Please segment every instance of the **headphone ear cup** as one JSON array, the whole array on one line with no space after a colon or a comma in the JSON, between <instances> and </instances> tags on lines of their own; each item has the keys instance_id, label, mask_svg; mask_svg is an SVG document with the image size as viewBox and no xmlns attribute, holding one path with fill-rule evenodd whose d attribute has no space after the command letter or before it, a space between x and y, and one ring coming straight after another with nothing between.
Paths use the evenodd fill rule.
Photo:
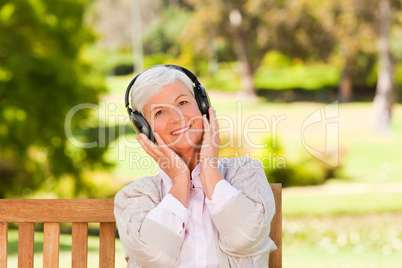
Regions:
<instances>
[{"instance_id":1,"label":"headphone ear cup","mask_svg":"<svg viewBox=\"0 0 402 268\"><path fill-rule=\"evenodd\" d=\"M203 116L205 114L209 122L209 115L208 111L211 104L210 105L210 100L208 95L204 87L200 84L199 84L194 88L195 96L196 100L200 111Z\"/></svg>"},{"instance_id":2,"label":"headphone ear cup","mask_svg":"<svg viewBox=\"0 0 402 268\"><path fill-rule=\"evenodd\" d=\"M135 130L138 134L142 133L144 134L154 143L156 142L151 128L147 121L143 116L142 114L137 111L131 111L129 115L130 116L130 120L132 123Z\"/></svg>"}]
</instances>

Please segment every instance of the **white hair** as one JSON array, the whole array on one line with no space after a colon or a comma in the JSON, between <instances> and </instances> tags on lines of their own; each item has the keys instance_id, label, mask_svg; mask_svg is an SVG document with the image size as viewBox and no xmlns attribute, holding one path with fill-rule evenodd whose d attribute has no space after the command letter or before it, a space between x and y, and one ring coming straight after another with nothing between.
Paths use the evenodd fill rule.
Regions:
<instances>
[{"instance_id":1,"label":"white hair","mask_svg":"<svg viewBox=\"0 0 402 268\"><path fill-rule=\"evenodd\" d=\"M193 84L190 78L183 72L177 69L172 67L168 67L164 65L156 65L140 73L137 78L131 90L131 106L134 111L137 111L143 114L143 108L151 99L157 95L162 91L164 87L178 81L181 82L187 86L192 94L194 95Z\"/></svg>"}]
</instances>

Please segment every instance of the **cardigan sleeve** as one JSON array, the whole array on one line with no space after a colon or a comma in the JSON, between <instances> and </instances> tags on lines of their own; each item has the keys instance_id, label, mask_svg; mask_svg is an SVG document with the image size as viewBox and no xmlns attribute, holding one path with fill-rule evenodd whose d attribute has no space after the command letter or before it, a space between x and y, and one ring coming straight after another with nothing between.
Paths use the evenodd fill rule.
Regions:
<instances>
[{"instance_id":1,"label":"cardigan sleeve","mask_svg":"<svg viewBox=\"0 0 402 268\"><path fill-rule=\"evenodd\" d=\"M170 194L167 194L158 205L154 208L147 214L146 218L160 224L164 226L184 239L185 229L187 225L191 211L184 207L182 203Z\"/></svg>"},{"instance_id":2,"label":"cardigan sleeve","mask_svg":"<svg viewBox=\"0 0 402 268\"><path fill-rule=\"evenodd\" d=\"M222 251L228 255L234 257L246 257L263 255L277 248L274 243L269 237L271 221L275 213L275 203L272 191L267 179L263 168L260 162L248 157L230 159L226 166L224 177L232 186L241 191L235 198L216 214L212 215L213 220L219 234L219 246Z\"/></svg>"},{"instance_id":3,"label":"cardigan sleeve","mask_svg":"<svg viewBox=\"0 0 402 268\"><path fill-rule=\"evenodd\" d=\"M211 199L207 198L205 198L205 203L207 207L211 214L212 215L216 214L223 208L241 192L235 188L231 185L225 180L220 180L216 185Z\"/></svg>"},{"instance_id":4,"label":"cardigan sleeve","mask_svg":"<svg viewBox=\"0 0 402 268\"><path fill-rule=\"evenodd\" d=\"M147 218L147 214L161 202L161 195L155 181L152 177L145 177L129 185L120 190L115 197L114 206L114 211L120 239L123 247L126 253L126 258L130 267L130 263L136 266L155 267L176 267L179 263L180 248L183 242L183 238L163 225Z\"/></svg>"}]
</instances>

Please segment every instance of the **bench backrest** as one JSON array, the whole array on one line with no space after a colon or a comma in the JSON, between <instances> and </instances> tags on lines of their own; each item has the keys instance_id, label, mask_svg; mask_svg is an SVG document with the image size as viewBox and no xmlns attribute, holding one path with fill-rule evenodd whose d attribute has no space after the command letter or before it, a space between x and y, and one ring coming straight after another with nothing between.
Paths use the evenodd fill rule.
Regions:
<instances>
[{"instance_id":1,"label":"bench backrest","mask_svg":"<svg viewBox=\"0 0 402 268\"><path fill-rule=\"evenodd\" d=\"M115 220L113 212L113 199L48 199L44 200L32 199L2 199L0 202L0 267L7 267L8 227L8 223L13 222L19 223L18 232L18 267L33 267L34 247L34 223L44 223L43 254L43 267L59 267L59 247L60 223L72 223L72 267L87 267L88 243L88 223L100 223L99 244L99 268L115 267ZM282 267L282 221L281 198L281 184L271 184L276 203L276 213L271 224L271 231L270 236L279 248L271 254L269 260L269 267Z\"/></svg>"},{"instance_id":2,"label":"bench backrest","mask_svg":"<svg viewBox=\"0 0 402 268\"><path fill-rule=\"evenodd\" d=\"M276 212L272 220L271 225L270 238L276 243L277 249L270 254L269 259L269 268L282 268L282 183L274 183L270 184L275 200Z\"/></svg>"}]
</instances>

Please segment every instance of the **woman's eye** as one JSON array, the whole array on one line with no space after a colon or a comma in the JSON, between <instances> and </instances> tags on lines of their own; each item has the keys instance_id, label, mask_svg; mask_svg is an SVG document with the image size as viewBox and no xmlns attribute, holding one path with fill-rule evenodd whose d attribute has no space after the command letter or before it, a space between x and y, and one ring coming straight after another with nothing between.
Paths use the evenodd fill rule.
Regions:
<instances>
[{"instance_id":1,"label":"woman's eye","mask_svg":"<svg viewBox=\"0 0 402 268\"><path fill-rule=\"evenodd\" d=\"M179 105L183 105L187 103L187 101L181 101L180 100Z\"/></svg>"},{"instance_id":2,"label":"woman's eye","mask_svg":"<svg viewBox=\"0 0 402 268\"><path fill-rule=\"evenodd\" d=\"M161 114L162 114L162 110L160 110L156 112L155 115L156 116L157 116Z\"/></svg>"}]
</instances>

